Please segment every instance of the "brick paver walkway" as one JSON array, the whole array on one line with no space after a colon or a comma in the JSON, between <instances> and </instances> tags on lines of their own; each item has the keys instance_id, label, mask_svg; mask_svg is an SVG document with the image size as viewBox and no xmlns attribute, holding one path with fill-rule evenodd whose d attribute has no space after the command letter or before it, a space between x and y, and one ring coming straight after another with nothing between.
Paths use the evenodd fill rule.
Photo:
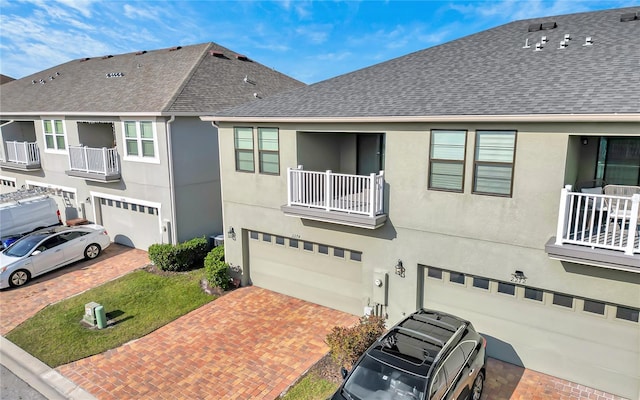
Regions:
<instances>
[{"instance_id":1,"label":"brick paver walkway","mask_svg":"<svg viewBox=\"0 0 640 400\"><path fill-rule=\"evenodd\" d=\"M5 335L14 328L46 306L85 291L148 264L149 260L146 252L116 244L112 244L97 258L90 261L81 261L44 275L37 277L25 286L15 289L5 289L0 292L0 334Z\"/></svg>"},{"instance_id":2,"label":"brick paver walkway","mask_svg":"<svg viewBox=\"0 0 640 400\"><path fill-rule=\"evenodd\" d=\"M487 364L487 375L482 400L605 400L626 400L626 399L588 387L537 372L522 368L512 364L489 358Z\"/></svg>"},{"instance_id":3,"label":"brick paver walkway","mask_svg":"<svg viewBox=\"0 0 640 400\"><path fill-rule=\"evenodd\" d=\"M101 400L120 399L274 399L296 380L328 351L324 338L334 325L350 325L356 322L358 317L256 287L248 287L235 290L142 338L101 354L56 368L59 372Z\"/></svg>"}]
</instances>

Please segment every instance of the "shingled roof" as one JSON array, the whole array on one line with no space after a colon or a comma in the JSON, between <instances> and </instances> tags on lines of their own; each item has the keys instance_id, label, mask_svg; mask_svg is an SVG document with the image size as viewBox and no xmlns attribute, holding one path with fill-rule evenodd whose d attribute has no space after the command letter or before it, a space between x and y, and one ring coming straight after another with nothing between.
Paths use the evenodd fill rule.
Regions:
<instances>
[{"instance_id":1,"label":"shingled roof","mask_svg":"<svg viewBox=\"0 0 640 400\"><path fill-rule=\"evenodd\" d=\"M215 112L256 99L254 93L259 97L266 97L274 93L299 87L305 84L213 43L206 43L172 48L74 60L14 81L3 84L1 89L0 110L1 115L54 113L67 114L118 114L123 113L197 115Z\"/></svg>"},{"instance_id":2,"label":"shingled roof","mask_svg":"<svg viewBox=\"0 0 640 400\"><path fill-rule=\"evenodd\" d=\"M228 110L209 118L221 120L239 118L345 118L492 115L605 114L640 113L640 7L521 20L507 24L302 88ZM563 46L564 35L570 35ZM542 47L536 51L536 43Z\"/></svg>"}]
</instances>

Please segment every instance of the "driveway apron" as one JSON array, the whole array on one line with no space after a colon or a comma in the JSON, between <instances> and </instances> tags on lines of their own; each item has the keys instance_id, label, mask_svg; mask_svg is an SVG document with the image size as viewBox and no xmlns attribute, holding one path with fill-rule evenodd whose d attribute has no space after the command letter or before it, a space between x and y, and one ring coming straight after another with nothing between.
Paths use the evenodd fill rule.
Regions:
<instances>
[{"instance_id":1,"label":"driveway apron","mask_svg":"<svg viewBox=\"0 0 640 400\"><path fill-rule=\"evenodd\" d=\"M59 372L99 399L274 399L292 384L327 352L328 348L323 339L335 325L350 326L358 321L356 316L255 287L248 287L235 290L142 338L101 354L58 367Z\"/></svg>"},{"instance_id":2,"label":"driveway apron","mask_svg":"<svg viewBox=\"0 0 640 400\"><path fill-rule=\"evenodd\" d=\"M25 286L15 289L7 289L0 291L0 334L4 335L48 305L80 293L114 279L136 269L143 267L149 263L148 254L144 251L115 244L111 244L100 256L93 260L77 262L47 274L37 277Z\"/></svg>"}]
</instances>

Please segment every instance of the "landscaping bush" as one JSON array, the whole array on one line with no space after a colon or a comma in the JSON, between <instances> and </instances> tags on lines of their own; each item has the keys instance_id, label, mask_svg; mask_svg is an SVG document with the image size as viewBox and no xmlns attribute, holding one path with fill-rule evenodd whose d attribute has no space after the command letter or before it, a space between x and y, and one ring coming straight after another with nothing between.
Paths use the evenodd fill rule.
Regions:
<instances>
[{"instance_id":1,"label":"landscaping bush","mask_svg":"<svg viewBox=\"0 0 640 400\"><path fill-rule=\"evenodd\" d=\"M211 250L204 259L205 277L210 285L213 287L218 287L223 290L227 290L230 284L229 265L224 260L224 246L218 246Z\"/></svg>"},{"instance_id":2,"label":"landscaping bush","mask_svg":"<svg viewBox=\"0 0 640 400\"><path fill-rule=\"evenodd\" d=\"M337 326L333 328L326 338L326 342L330 348L331 356L336 363L349 369L367 349L385 330L385 322L384 318L377 316L371 315L361 317L358 324L352 327L341 327Z\"/></svg>"},{"instance_id":3,"label":"landscaping bush","mask_svg":"<svg viewBox=\"0 0 640 400\"><path fill-rule=\"evenodd\" d=\"M154 244L150 246L148 252L150 260L159 268L164 271L172 271L176 272L185 271L201 268L208 249L208 241L203 237L199 237L176 245L164 244Z\"/></svg>"}]
</instances>

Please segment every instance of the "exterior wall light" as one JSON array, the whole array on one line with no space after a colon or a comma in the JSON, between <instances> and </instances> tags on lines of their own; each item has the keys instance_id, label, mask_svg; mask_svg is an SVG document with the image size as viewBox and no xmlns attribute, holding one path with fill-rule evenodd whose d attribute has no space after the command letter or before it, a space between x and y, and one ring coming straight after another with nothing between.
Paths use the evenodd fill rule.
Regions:
<instances>
[{"instance_id":1,"label":"exterior wall light","mask_svg":"<svg viewBox=\"0 0 640 400\"><path fill-rule=\"evenodd\" d=\"M236 235L233 227L230 227L227 233L227 237L233 240L235 240Z\"/></svg>"},{"instance_id":2,"label":"exterior wall light","mask_svg":"<svg viewBox=\"0 0 640 400\"><path fill-rule=\"evenodd\" d=\"M401 260L399 258L395 267L395 274L403 278L405 277L405 269Z\"/></svg>"}]
</instances>

